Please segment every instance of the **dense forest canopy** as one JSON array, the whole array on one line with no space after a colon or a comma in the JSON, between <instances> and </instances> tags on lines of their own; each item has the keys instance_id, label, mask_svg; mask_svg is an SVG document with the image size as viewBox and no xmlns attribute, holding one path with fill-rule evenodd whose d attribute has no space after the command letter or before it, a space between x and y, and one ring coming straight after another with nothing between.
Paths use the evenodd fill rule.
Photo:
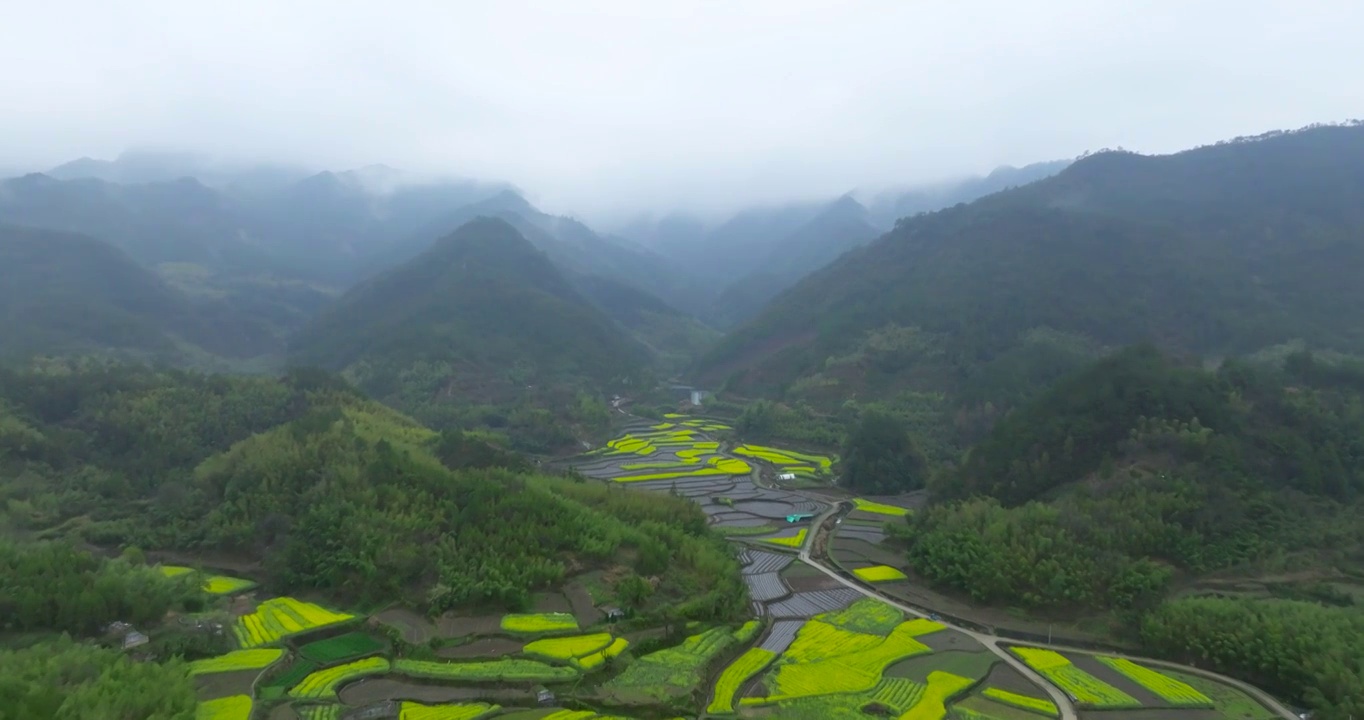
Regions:
<instances>
[{"instance_id":1,"label":"dense forest canopy","mask_svg":"<svg viewBox=\"0 0 1364 720\"><path fill-rule=\"evenodd\" d=\"M1364 220L1358 199L1364 192L1364 126L1318 128L1155 158L1111 151L1083 158L1053 177L952 208L901 220L893 231L805 278L751 322L733 331L694 367L699 378L737 394L808 403L828 414L848 400L886 403L909 415L926 409L924 393L946 393L946 401L935 409L939 423L952 429L942 459L949 459L981 438L991 422L1060 377L1114 348L1148 340L1165 349L1207 356L1250 353L1293 341L1349 352L1364 351L1364 335L1353 320L1364 311L1364 294L1355 272L1364 262Z\"/></svg>"},{"instance_id":2,"label":"dense forest canopy","mask_svg":"<svg viewBox=\"0 0 1364 720\"><path fill-rule=\"evenodd\" d=\"M935 503L895 530L907 542L910 564L923 578L966 594L979 603L1028 607L1048 615L1112 610L1153 651L1212 664L1320 708L1344 707L1361 692L1358 655L1320 653L1294 641L1261 656L1246 643L1267 647L1310 624L1325 622L1343 637L1358 637L1359 609L1349 589L1364 567L1364 365L1352 360L1325 361L1305 352L1290 356L1280 366L1227 360L1216 371L1171 358L1146 345L1120 352L1068 378L1000 421L959 467L942 470L930 484ZM1201 593L1200 579L1217 573L1254 581L1265 576L1280 597L1344 606L1329 613L1211 600L1161 604L1174 591ZM1247 634L1237 623L1260 623L1273 631Z\"/></svg>"},{"instance_id":3,"label":"dense forest canopy","mask_svg":"<svg viewBox=\"0 0 1364 720\"><path fill-rule=\"evenodd\" d=\"M0 358L23 358L41 354L110 352L132 358L193 365L200 355L214 354L240 359L279 350L281 345L266 317L260 317L218 300L189 297L115 247L89 237L70 233L0 224Z\"/></svg>"},{"instance_id":4,"label":"dense forest canopy","mask_svg":"<svg viewBox=\"0 0 1364 720\"><path fill-rule=\"evenodd\" d=\"M273 589L319 591L361 603L384 603L400 597L431 611L474 606L525 608L535 590L556 586L581 568L621 566L627 576L660 577L657 591L641 611L664 611L695 618L729 617L743 612L746 603L734 560L722 541L706 531L705 515L687 501L496 467L525 465L474 436L451 432L438 434L370 400L325 374L298 372L284 379L215 377L95 364L56 363L0 373L0 490L8 523L31 534L66 535L98 544L215 554L263 563L262 577ZM112 566L106 570L134 596L143 581ZM34 562L21 552L10 565L29 568Z\"/></svg>"},{"instance_id":5,"label":"dense forest canopy","mask_svg":"<svg viewBox=\"0 0 1364 720\"><path fill-rule=\"evenodd\" d=\"M605 410L590 401L608 391L648 381L648 352L574 287L545 255L502 219L482 218L470 222L415 259L348 292L293 340L290 353L295 361L345 372L364 392L434 425L508 428L527 450L549 451L574 442L562 429L600 423ZM522 432L516 412L533 417L538 411L546 416L538 425L559 425L559 435L550 426L539 432ZM502 418L481 417L480 405L495 408Z\"/></svg>"}]
</instances>

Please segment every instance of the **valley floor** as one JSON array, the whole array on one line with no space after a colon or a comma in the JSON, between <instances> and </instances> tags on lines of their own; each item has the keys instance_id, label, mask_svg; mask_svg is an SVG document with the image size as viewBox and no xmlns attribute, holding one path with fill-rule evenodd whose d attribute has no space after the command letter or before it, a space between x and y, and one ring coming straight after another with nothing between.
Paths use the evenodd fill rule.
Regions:
<instances>
[{"instance_id":1,"label":"valley floor","mask_svg":"<svg viewBox=\"0 0 1364 720\"><path fill-rule=\"evenodd\" d=\"M609 616L617 611L597 597L601 571L577 576L558 591L539 593L530 613L434 618L393 606L365 618L289 598L256 599L243 589L234 604L232 631L241 650L195 664L203 720L319 720L396 717L405 720L656 718L685 716L802 719L896 717L902 720L1091 720L1290 720L1296 716L1254 687L1195 669L1004 633L973 619L944 618L906 576L904 554L888 545L884 524L911 513L922 497L856 498L829 487L783 488L775 478L800 472L799 485L827 478L831 458L725 441L729 428L720 421L681 418L659 423L630 418L622 437L567 464L581 475L636 491L690 497L737 549L754 619L741 626L645 627ZM229 589L229 578L205 580Z\"/></svg>"}]
</instances>

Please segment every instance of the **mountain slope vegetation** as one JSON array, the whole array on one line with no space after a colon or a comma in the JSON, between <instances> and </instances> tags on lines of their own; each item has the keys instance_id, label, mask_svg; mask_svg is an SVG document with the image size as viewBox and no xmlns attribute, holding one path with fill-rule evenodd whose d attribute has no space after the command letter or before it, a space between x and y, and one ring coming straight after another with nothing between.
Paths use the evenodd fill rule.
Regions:
<instances>
[{"instance_id":1,"label":"mountain slope vegetation","mask_svg":"<svg viewBox=\"0 0 1364 720\"><path fill-rule=\"evenodd\" d=\"M994 416L1061 375L1113 347L1150 340L1165 348L1205 355L1244 353L1299 339L1315 346L1351 351L1364 350L1364 332L1352 319L1364 310L1364 289L1353 276L1364 260L1364 127L1319 127L1155 157L1110 151L1081 159L1054 177L939 212L900 220L895 230L805 279L751 322L735 330L695 367L697 376L742 394L763 394L831 409L847 399L890 398L914 392L947 392L940 416L953 419L962 442L978 438L979 416Z\"/></svg>"},{"instance_id":2,"label":"mountain slope vegetation","mask_svg":"<svg viewBox=\"0 0 1364 720\"><path fill-rule=\"evenodd\" d=\"M630 284L599 275L583 275L572 279L575 287L595 306L629 332L641 344L651 350L661 368L675 372L684 370L691 360L700 355L720 338L720 333L688 314L671 306L659 298Z\"/></svg>"},{"instance_id":3,"label":"mountain slope vegetation","mask_svg":"<svg viewBox=\"0 0 1364 720\"><path fill-rule=\"evenodd\" d=\"M929 580L969 595L975 602L1027 607L1051 616L1113 611L1151 650L1254 679L1269 688L1323 709L1344 708L1364 687L1339 675L1351 672L1348 653L1307 651L1300 644L1266 644L1262 634L1241 635L1236 624L1263 625L1266 612L1278 618L1274 636L1314 632L1312 624L1326 620L1345 637L1358 637L1364 559L1364 443L1364 362L1325 362L1306 352L1290 355L1281 367L1231 359L1213 371L1165 356L1147 345L1117 353L1067 378L1000 421L959 467L941 471L930 486L935 504L910 518L902 532L914 570ZM1163 602L1172 593L1206 599ZM1321 603L1344 609L1321 613ZM1274 648L1263 657L1254 647Z\"/></svg>"},{"instance_id":4,"label":"mountain slope vegetation","mask_svg":"<svg viewBox=\"0 0 1364 720\"><path fill-rule=\"evenodd\" d=\"M193 363L197 354L210 353L231 358L245 358L279 349L277 341L264 324L228 304L210 299L191 299L112 246L84 235L0 224L0 356L95 352L111 352L166 362Z\"/></svg>"},{"instance_id":5,"label":"mountain slope vegetation","mask_svg":"<svg viewBox=\"0 0 1364 720\"><path fill-rule=\"evenodd\" d=\"M434 613L451 608L525 609L536 591L559 586L571 573L612 566L618 579L662 576L640 611L669 610L694 619L736 616L747 607L734 560L721 539L707 532L705 515L687 500L527 473L518 460L460 431L433 432L323 373L297 371L282 378L206 376L118 365L49 361L32 367L0 370L0 523L27 538L48 538L258 563L258 574L273 591L306 590L353 602L386 604L400 598ZM5 565L35 576L8 576L5 588L45 587L54 583L51 565L38 560L84 553L25 541L19 552L0 544L0 555L34 556L34 561ZM53 610L52 600L39 604L25 628L89 630L91 619ZM128 575L128 592L173 594L178 588L150 588L140 575ZM116 580L131 571L117 564L100 571ZM77 557L69 566L100 566L96 561ZM122 584L101 581L100 590L114 593ZM78 627L52 624L70 618L85 623ZM69 609L88 607L73 596Z\"/></svg>"},{"instance_id":6,"label":"mountain slope vegetation","mask_svg":"<svg viewBox=\"0 0 1364 720\"><path fill-rule=\"evenodd\" d=\"M866 208L850 197L843 197L825 207L814 217L791 233L779 239L767 252L767 256L758 263L754 271L732 284L721 293L708 317L718 327L727 328L752 319L773 298L808 274L827 264L848 250L862 246L881 233L870 223Z\"/></svg>"},{"instance_id":7,"label":"mountain slope vegetation","mask_svg":"<svg viewBox=\"0 0 1364 720\"><path fill-rule=\"evenodd\" d=\"M641 377L649 355L615 323L579 293L547 257L504 220L479 217L439 241L424 254L349 291L293 339L290 358L297 363L345 371L367 393L437 425L463 422L444 413L468 411L464 404L502 406L531 401L542 408L573 407L580 390L595 395Z\"/></svg>"}]
</instances>

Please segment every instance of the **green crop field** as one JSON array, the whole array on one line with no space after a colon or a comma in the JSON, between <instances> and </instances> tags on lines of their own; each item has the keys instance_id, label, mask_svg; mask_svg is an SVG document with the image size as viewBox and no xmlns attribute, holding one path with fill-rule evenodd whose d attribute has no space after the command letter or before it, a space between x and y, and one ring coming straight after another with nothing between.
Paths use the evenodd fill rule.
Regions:
<instances>
[{"instance_id":1,"label":"green crop field","mask_svg":"<svg viewBox=\"0 0 1364 720\"><path fill-rule=\"evenodd\" d=\"M854 575L863 580L869 582L878 582L903 580L907 577L904 572L894 567L883 565L876 565L862 568L858 568L853 571Z\"/></svg>"},{"instance_id":2,"label":"green crop field","mask_svg":"<svg viewBox=\"0 0 1364 720\"><path fill-rule=\"evenodd\" d=\"M752 472L751 466L744 461L732 458L718 457L712 457L704 465L690 469L685 469L663 472L630 475L615 477L614 481L624 483L657 480L707 477L715 476L746 475Z\"/></svg>"},{"instance_id":3,"label":"green crop field","mask_svg":"<svg viewBox=\"0 0 1364 720\"><path fill-rule=\"evenodd\" d=\"M320 665L324 665L366 656L384 650L385 645L372 637L363 633L354 632L306 644L299 648L299 655L305 659Z\"/></svg>"},{"instance_id":4,"label":"green crop field","mask_svg":"<svg viewBox=\"0 0 1364 720\"><path fill-rule=\"evenodd\" d=\"M223 595L239 592L256 586L255 581L220 575L202 575L202 587L205 592L215 595ZM158 568L166 577L180 577L196 572L193 568L183 566L163 565Z\"/></svg>"},{"instance_id":5,"label":"green crop field","mask_svg":"<svg viewBox=\"0 0 1364 720\"><path fill-rule=\"evenodd\" d=\"M197 675L257 669L262 669L272 664L282 656L283 650L276 648L265 648L261 649L237 650L218 657L199 660L190 663L190 675Z\"/></svg>"},{"instance_id":6,"label":"green crop field","mask_svg":"<svg viewBox=\"0 0 1364 720\"><path fill-rule=\"evenodd\" d=\"M1050 650L1013 646L1009 649L1027 664L1076 700L1077 704L1098 709L1128 709L1141 707L1140 703L1129 695L1074 666L1065 656Z\"/></svg>"},{"instance_id":7,"label":"green crop field","mask_svg":"<svg viewBox=\"0 0 1364 720\"><path fill-rule=\"evenodd\" d=\"M1049 700L1041 698L1037 698L1012 692L1004 689L991 687L983 690L981 694L988 699L1021 709L1052 717L1059 717L1059 711L1055 704Z\"/></svg>"},{"instance_id":8,"label":"green crop field","mask_svg":"<svg viewBox=\"0 0 1364 720\"><path fill-rule=\"evenodd\" d=\"M522 651L526 654L565 662L597 652L611 644L612 638L609 632L592 634L543 639L534 641L526 645Z\"/></svg>"},{"instance_id":9,"label":"green crop field","mask_svg":"<svg viewBox=\"0 0 1364 720\"><path fill-rule=\"evenodd\" d=\"M195 720L250 720L253 703L251 698L246 695L237 695L217 699L201 701L196 709Z\"/></svg>"},{"instance_id":10,"label":"green crop field","mask_svg":"<svg viewBox=\"0 0 1364 720\"><path fill-rule=\"evenodd\" d=\"M799 548L803 545L808 534L808 529L802 528L795 536L763 539L761 541L766 543L793 548Z\"/></svg>"},{"instance_id":11,"label":"green crop field","mask_svg":"<svg viewBox=\"0 0 1364 720\"><path fill-rule=\"evenodd\" d=\"M512 658L505 658L500 660L465 662L446 662L403 659L395 660L391 669L396 673L419 678L474 682L552 682L573 680L579 676L578 671L570 667L556 666L533 660Z\"/></svg>"},{"instance_id":12,"label":"green crop field","mask_svg":"<svg viewBox=\"0 0 1364 720\"><path fill-rule=\"evenodd\" d=\"M707 709L708 714L725 714L733 712L733 701L735 695L743 684L763 670L776 658L776 653L757 647L748 650L725 669L716 681L713 700Z\"/></svg>"},{"instance_id":13,"label":"green crop field","mask_svg":"<svg viewBox=\"0 0 1364 720\"><path fill-rule=\"evenodd\" d=\"M1212 708L1213 704L1210 698L1187 684L1125 659L1107 656L1097 656L1097 659L1174 706L1184 708Z\"/></svg>"},{"instance_id":14,"label":"green crop field","mask_svg":"<svg viewBox=\"0 0 1364 720\"><path fill-rule=\"evenodd\" d=\"M502 629L512 633L524 635L550 634L576 632L579 628L576 618L570 613L534 613L530 614L510 614L503 617L500 624Z\"/></svg>"},{"instance_id":15,"label":"green crop field","mask_svg":"<svg viewBox=\"0 0 1364 720\"><path fill-rule=\"evenodd\" d=\"M338 688L343 684L362 677L389 672L390 662L384 658L367 658L340 665L315 671L304 678L288 692L291 697L307 699L334 699Z\"/></svg>"},{"instance_id":16,"label":"green crop field","mask_svg":"<svg viewBox=\"0 0 1364 720\"><path fill-rule=\"evenodd\" d=\"M295 710L301 720L341 720L343 707L337 704L327 704L323 705L312 704L296 707Z\"/></svg>"},{"instance_id":17,"label":"green crop field","mask_svg":"<svg viewBox=\"0 0 1364 720\"><path fill-rule=\"evenodd\" d=\"M293 687L306 677L318 669L316 664L306 661L298 661L288 667L280 674L260 685L260 693L263 699L277 699L283 696L287 690Z\"/></svg>"},{"instance_id":18,"label":"green crop field","mask_svg":"<svg viewBox=\"0 0 1364 720\"><path fill-rule=\"evenodd\" d=\"M249 648L272 644L286 637L350 620L355 616L344 613L333 612L314 604L300 601L289 597L278 597L261 602L255 612L239 617L233 629L241 648Z\"/></svg>"},{"instance_id":19,"label":"green crop field","mask_svg":"<svg viewBox=\"0 0 1364 720\"><path fill-rule=\"evenodd\" d=\"M778 466L810 466L817 467L820 473L827 474L831 472L834 459L825 456L811 455L789 450L749 444L745 444L732 449L735 454L765 461Z\"/></svg>"},{"instance_id":20,"label":"green crop field","mask_svg":"<svg viewBox=\"0 0 1364 720\"><path fill-rule=\"evenodd\" d=\"M501 710L500 706L484 703L472 703L427 705L409 701L405 701L401 704L398 720L480 720L491 716Z\"/></svg>"},{"instance_id":21,"label":"green crop field","mask_svg":"<svg viewBox=\"0 0 1364 720\"><path fill-rule=\"evenodd\" d=\"M690 691L702 683L707 665L722 652L737 642L732 632L722 626L686 638L680 645L645 655L636 659L619 675L602 686L602 690L623 702L638 702L648 699L659 701Z\"/></svg>"},{"instance_id":22,"label":"green crop field","mask_svg":"<svg viewBox=\"0 0 1364 720\"><path fill-rule=\"evenodd\" d=\"M842 692L851 693L869 691L877 685L885 668L902 659L932 652L927 646L915 639L917 628L909 622L903 623L884 638L845 630L811 619L798 633L796 639L774 668L769 686L772 691L769 701Z\"/></svg>"},{"instance_id":23,"label":"green crop field","mask_svg":"<svg viewBox=\"0 0 1364 720\"><path fill-rule=\"evenodd\" d=\"M858 497L853 499L854 504L856 509L861 511L884 515L901 517L910 513L907 509L899 507L875 502Z\"/></svg>"}]
</instances>

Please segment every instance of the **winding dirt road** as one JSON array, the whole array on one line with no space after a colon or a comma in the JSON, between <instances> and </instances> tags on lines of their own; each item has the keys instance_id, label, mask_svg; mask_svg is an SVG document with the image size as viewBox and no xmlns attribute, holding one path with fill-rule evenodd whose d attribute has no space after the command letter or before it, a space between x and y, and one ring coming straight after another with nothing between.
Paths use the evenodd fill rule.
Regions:
<instances>
[{"instance_id":1,"label":"winding dirt road","mask_svg":"<svg viewBox=\"0 0 1364 720\"><path fill-rule=\"evenodd\" d=\"M939 618L937 621L980 642L1039 687L1045 690L1061 713L1062 720L1079 720L1074 704L1069 697L1016 657L1000 646L1000 642L1018 642L996 636L981 633L957 626ZM840 511L836 503L832 508L815 519L813 527L799 553L800 559L841 584L866 596L887 603L912 616L927 618L926 614L864 585L851 580L813 557L811 551L820 536L826 532L824 527L827 520ZM1298 720L1298 716L1271 696L1256 687L1226 676L1183 665L1118 653L1106 653L1113 656L1126 658L1143 664L1156 665L1208 678L1237 688L1248 694L1285 720ZM1062 645L1028 642L1027 645L1041 647L1061 652L1091 653L1092 651Z\"/></svg>"},{"instance_id":2,"label":"winding dirt road","mask_svg":"<svg viewBox=\"0 0 1364 720\"><path fill-rule=\"evenodd\" d=\"M989 649L1039 687L1045 690L1060 711L1062 720L1079 720L1074 706L1066 695L1043 679L1038 673L998 645L998 638L951 625L941 620L936 620L954 630L970 637ZM847 578L813 558L810 551L817 539L824 531L824 523L840 510L837 504L814 520L814 531L809 533L799 555L800 559L845 586L866 596L886 603L912 616L928 619L927 614L885 596Z\"/></svg>"}]
</instances>

